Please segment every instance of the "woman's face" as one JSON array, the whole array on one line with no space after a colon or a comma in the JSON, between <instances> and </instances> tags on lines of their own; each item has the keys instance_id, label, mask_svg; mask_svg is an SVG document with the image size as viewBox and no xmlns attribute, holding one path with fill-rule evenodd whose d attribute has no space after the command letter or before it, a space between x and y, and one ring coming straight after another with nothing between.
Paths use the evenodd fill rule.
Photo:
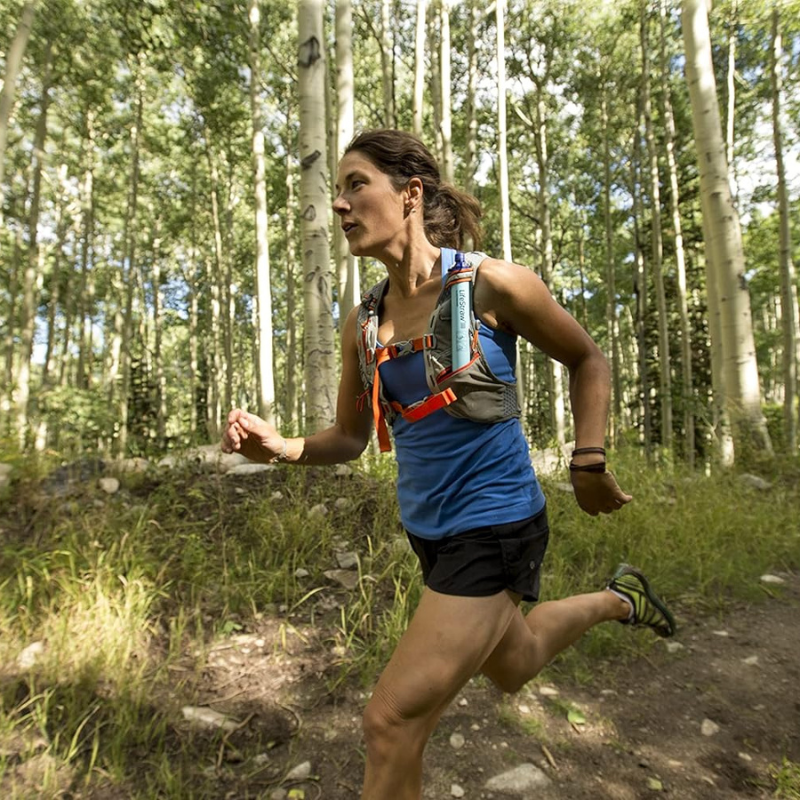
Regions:
<instances>
[{"instance_id":1,"label":"woman's face","mask_svg":"<svg viewBox=\"0 0 800 800\"><path fill-rule=\"evenodd\" d=\"M379 169L368 159L357 151L352 151L343 157L339 165L336 187L337 195L333 203L333 211L339 215L342 229L354 256L369 256L380 258L387 253L393 244L400 243L406 231L407 205L407 192L403 190L397 191L386 174Z\"/></svg>"}]
</instances>

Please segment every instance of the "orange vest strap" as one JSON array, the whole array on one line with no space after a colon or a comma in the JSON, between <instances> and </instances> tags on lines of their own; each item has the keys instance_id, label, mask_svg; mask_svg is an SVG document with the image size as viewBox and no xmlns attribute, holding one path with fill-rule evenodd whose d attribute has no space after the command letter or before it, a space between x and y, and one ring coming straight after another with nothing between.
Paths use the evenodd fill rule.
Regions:
<instances>
[{"instance_id":1,"label":"orange vest strap","mask_svg":"<svg viewBox=\"0 0 800 800\"><path fill-rule=\"evenodd\" d=\"M454 392L451 388L447 388L443 392L434 394L422 401L402 410L402 415L405 420L409 422L416 422L432 413L449 405L456 400L456 396Z\"/></svg>"},{"instance_id":2,"label":"orange vest strap","mask_svg":"<svg viewBox=\"0 0 800 800\"><path fill-rule=\"evenodd\" d=\"M391 451L391 445L384 413L380 400L380 378L379 369L381 364L390 358L390 354L386 348L376 348L376 366L372 389L372 402L373 418L381 452L387 452Z\"/></svg>"}]
</instances>

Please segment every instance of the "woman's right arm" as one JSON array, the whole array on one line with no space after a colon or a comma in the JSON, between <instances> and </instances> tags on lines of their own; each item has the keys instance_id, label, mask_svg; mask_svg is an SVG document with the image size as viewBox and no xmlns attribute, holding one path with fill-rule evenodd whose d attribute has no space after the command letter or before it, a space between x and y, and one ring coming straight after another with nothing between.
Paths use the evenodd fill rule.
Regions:
<instances>
[{"instance_id":1,"label":"woman's right arm","mask_svg":"<svg viewBox=\"0 0 800 800\"><path fill-rule=\"evenodd\" d=\"M241 409L235 409L228 415L228 422L222 438L223 452L240 452L253 461L268 463L277 459L282 462L309 465L326 465L339 463L355 459L363 452L369 440L372 418L370 402L362 404L362 410L358 409L358 400L364 391L359 369L356 335L357 307L348 316L344 324L342 336L342 370L338 392L336 421L331 427L310 436L285 439L274 427L260 418Z\"/></svg>"}]
</instances>

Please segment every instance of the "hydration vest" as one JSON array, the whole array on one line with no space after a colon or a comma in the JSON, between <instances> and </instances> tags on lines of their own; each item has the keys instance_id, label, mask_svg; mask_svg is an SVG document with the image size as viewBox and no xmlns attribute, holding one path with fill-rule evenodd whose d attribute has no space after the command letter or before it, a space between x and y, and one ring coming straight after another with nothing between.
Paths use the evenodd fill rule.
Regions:
<instances>
[{"instance_id":1,"label":"hydration vest","mask_svg":"<svg viewBox=\"0 0 800 800\"><path fill-rule=\"evenodd\" d=\"M488 363L479 339L480 320L476 319L472 305L472 291L478 267L487 256L482 252L465 253L462 262L446 273L444 285L431 315L426 333L419 338L384 346L378 344L378 309L388 286L387 277L364 294L357 315L357 342L360 374L366 391L361 398L370 397L381 452L391 451L387 426L400 416L411 424L440 409L457 418L465 418L478 422L493 423L519 417L521 412L517 397L516 384L504 381L495 376ZM419 351L423 353L426 381L432 394L408 407L387 399L381 386L379 366L387 360L405 356ZM451 292L453 285L465 281L469 286L469 359L466 365L454 371L452 367Z\"/></svg>"}]
</instances>

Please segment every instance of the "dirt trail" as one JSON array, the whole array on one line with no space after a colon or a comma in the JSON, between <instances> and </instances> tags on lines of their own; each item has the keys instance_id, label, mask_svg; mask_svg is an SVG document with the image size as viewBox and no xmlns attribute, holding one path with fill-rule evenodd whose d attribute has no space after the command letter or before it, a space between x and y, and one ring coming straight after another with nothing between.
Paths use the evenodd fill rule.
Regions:
<instances>
[{"instance_id":1,"label":"dirt trail","mask_svg":"<svg viewBox=\"0 0 800 800\"><path fill-rule=\"evenodd\" d=\"M479 680L473 680L445 714L426 752L425 799L529 797L544 800L633 800L665 796L687 800L718 800L772 797L776 786L769 769L786 758L800 763L800 576L783 574L784 585L767 587L772 596L763 603L737 606L723 618L680 619L679 648L672 652L659 640L649 655L619 669L608 670L590 686L531 686L513 698L505 698ZM333 656L324 635L297 622L286 651L261 652L257 663L237 649L241 682L229 676L223 695L238 685L233 706L217 695L209 681L210 703L240 715L258 710L262 734L272 708L276 732L283 726L282 744L270 751L263 776L267 798L276 786L302 788L307 799L343 800L357 797L363 765L359 717L367 696L356 688L341 688L331 695L319 694ZM547 774L551 785L527 794L492 793L484 787L488 779L524 763L535 764ZM291 768L309 760L313 779L278 783ZM566 719L569 708L582 714L583 722ZM280 698L280 705L264 705L264 697ZM276 635L265 626L261 641ZM287 723L300 727L287 736ZM214 684L223 676L214 669Z\"/></svg>"}]
</instances>

